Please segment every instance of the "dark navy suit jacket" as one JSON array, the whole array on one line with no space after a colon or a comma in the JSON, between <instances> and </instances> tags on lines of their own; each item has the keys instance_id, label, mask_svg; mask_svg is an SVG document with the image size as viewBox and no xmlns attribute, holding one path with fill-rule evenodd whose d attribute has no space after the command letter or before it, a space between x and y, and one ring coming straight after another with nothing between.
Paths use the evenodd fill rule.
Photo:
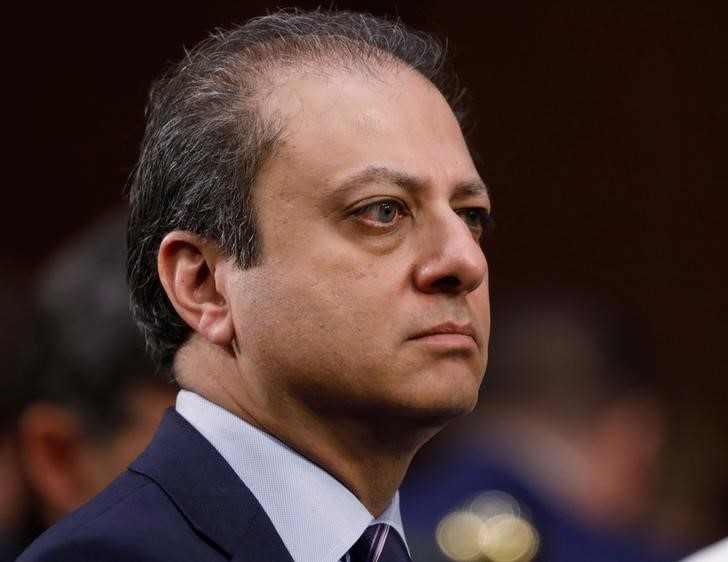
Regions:
<instances>
[{"instance_id":1,"label":"dark navy suit jacket","mask_svg":"<svg viewBox=\"0 0 728 562\"><path fill-rule=\"evenodd\" d=\"M45 532L21 556L18 562L73 562L78 561L121 562L140 561L179 562L186 561L293 562L291 557L262 507L226 462L205 438L171 408L166 412L155 437L148 447L132 465L99 495Z\"/></svg>"}]
</instances>

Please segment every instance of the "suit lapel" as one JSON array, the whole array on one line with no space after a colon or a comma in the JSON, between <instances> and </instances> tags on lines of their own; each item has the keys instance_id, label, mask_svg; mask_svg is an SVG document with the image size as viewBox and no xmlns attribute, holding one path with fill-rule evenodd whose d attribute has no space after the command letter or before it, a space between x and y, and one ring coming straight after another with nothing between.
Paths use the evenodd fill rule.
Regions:
<instances>
[{"instance_id":1,"label":"suit lapel","mask_svg":"<svg viewBox=\"0 0 728 562\"><path fill-rule=\"evenodd\" d=\"M154 439L138 459L128 469L144 475L157 483L171 499L193 528L215 544L229 556L239 560L251 559L293 562L270 520L256 499L214 447L181 416L171 408L164 415Z\"/></svg>"},{"instance_id":2,"label":"suit lapel","mask_svg":"<svg viewBox=\"0 0 728 562\"><path fill-rule=\"evenodd\" d=\"M231 561L235 562L259 561L293 562L292 558L274 529L269 519L261 508L253 518L246 530L244 539L240 543Z\"/></svg>"}]
</instances>

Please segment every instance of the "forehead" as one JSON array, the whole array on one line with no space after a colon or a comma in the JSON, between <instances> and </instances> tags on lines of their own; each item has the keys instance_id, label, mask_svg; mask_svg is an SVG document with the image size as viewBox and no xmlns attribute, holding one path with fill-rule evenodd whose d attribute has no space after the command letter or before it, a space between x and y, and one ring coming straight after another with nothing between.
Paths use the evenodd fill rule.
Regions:
<instances>
[{"instance_id":1,"label":"forehead","mask_svg":"<svg viewBox=\"0 0 728 562\"><path fill-rule=\"evenodd\" d=\"M357 70L330 69L281 72L273 78L272 85L262 103L262 115L281 124L282 132L277 146L261 170L259 183L274 182L279 190L281 186L320 185L337 181L365 167L378 166L397 169L436 185L456 185L478 177L459 125L450 107L439 91L419 73L407 67L397 65L389 68Z\"/></svg>"}]
</instances>

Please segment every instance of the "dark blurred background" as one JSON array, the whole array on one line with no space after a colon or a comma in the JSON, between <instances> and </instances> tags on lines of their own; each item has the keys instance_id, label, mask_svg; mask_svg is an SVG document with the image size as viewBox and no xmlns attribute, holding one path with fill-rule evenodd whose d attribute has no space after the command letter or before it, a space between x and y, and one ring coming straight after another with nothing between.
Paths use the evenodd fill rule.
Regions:
<instances>
[{"instance_id":1,"label":"dark blurred background","mask_svg":"<svg viewBox=\"0 0 728 562\"><path fill-rule=\"evenodd\" d=\"M406 22L450 41L453 65L468 89L473 127L470 138L482 175L492 192L496 230L488 246L492 293L496 299L523 288L559 287L594 293L630 308L639 316L660 359L670 399L672 425L669 456L665 463L662 515L699 545L728 534L728 447L728 373L725 366L728 264L726 248L728 91L728 11L722 2L652 2L606 3L499 0L473 2L397 1L337 1L336 6L399 16ZM16 3L4 26L5 146L9 151L3 190L2 275L21 281L31 278L36 264L101 213L119 206L142 133L146 90L153 77L213 28L243 21L281 4L263 1L206 3Z\"/></svg>"}]
</instances>

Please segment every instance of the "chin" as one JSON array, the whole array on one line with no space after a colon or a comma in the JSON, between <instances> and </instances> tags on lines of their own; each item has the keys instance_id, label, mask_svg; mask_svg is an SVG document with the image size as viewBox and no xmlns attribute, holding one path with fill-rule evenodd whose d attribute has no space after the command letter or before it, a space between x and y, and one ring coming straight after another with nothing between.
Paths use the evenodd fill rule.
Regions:
<instances>
[{"instance_id":1,"label":"chin","mask_svg":"<svg viewBox=\"0 0 728 562\"><path fill-rule=\"evenodd\" d=\"M447 384L434 388L422 389L417 392L413 393L399 404L399 409L402 416L414 420L424 422L428 425L443 425L449 421L469 414L476 406L478 398L478 385L472 384L457 385Z\"/></svg>"},{"instance_id":2,"label":"chin","mask_svg":"<svg viewBox=\"0 0 728 562\"><path fill-rule=\"evenodd\" d=\"M476 399L470 401L457 403L453 402L434 404L422 407L413 412L412 419L430 420L434 423L440 425L444 424L450 421L464 416L472 412L478 400Z\"/></svg>"}]
</instances>

